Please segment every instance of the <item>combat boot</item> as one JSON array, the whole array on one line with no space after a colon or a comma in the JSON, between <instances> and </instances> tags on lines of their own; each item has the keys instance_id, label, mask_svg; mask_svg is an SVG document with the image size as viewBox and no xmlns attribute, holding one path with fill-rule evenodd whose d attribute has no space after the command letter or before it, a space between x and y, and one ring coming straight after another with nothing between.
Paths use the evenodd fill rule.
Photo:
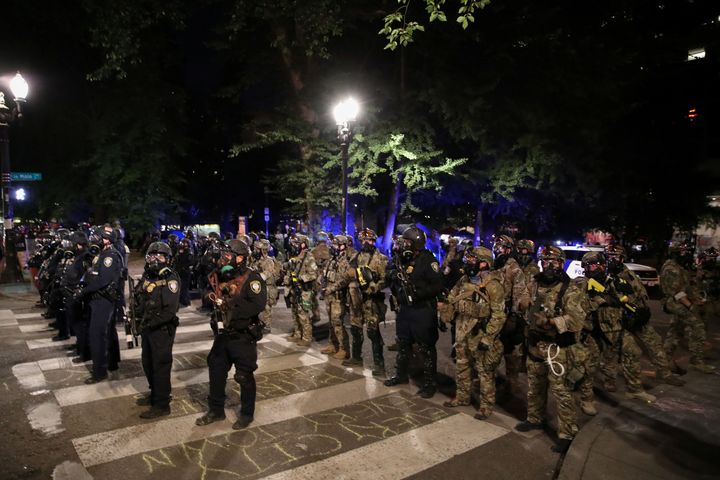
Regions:
<instances>
[{"instance_id":1,"label":"combat boot","mask_svg":"<svg viewBox=\"0 0 720 480\"><path fill-rule=\"evenodd\" d=\"M373 366L372 375L375 376L385 376L385 367L383 353L383 346L382 339L379 335L378 331L376 336L374 335L372 339L372 347L374 367Z\"/></svg>"},{"instance_id":2,"label":"combat boot","mask_svg":"<svg viewBox=\"0 0 720 480\"><path fill-rule=\"evenodd\" d=\"M540 430L544 429L545 425L543 422L538 424L530 422L526 420L516 424L515 429L520 432L527 432L533 430Z\"/></svg>"},{"instance_id":3,"label":"combat boot","mask_svg":"<svg viewBox=\"0 0 720 480\"><path fill-rule=\"evenodd\" d=\"M617 388L616 383L614 379L608 379L603 382L603 389L607 392L612 393L617 392Z\"/></svg>"},{"instance_id":4,"label":"combat boot","mask_svg":"<svg viewBox=\"0 0 720 480\"><path fill-rule=\"evenodd\" d=\"M348 357L348 352L342 347L334 353L333 358L340 360L346 360Z\"/></svg>"},{"instance_id":5,"label":"combat boot","mask_svg":"<svg viewBox=\"0 0 720 480\"><path fill-rule=\"evenodd\" d=\"M716 368L716 367L706 364L703 362L699 362L695 363L690 363L690 368L701 373L707 374L711 374L715 372Z\"/></svg>"},{"instance_id":6,"label":"combat boot","mask_svg":"<svg viewBox=\"0 0 720 480\"><path fill-rule=\"evenodd\" d=\"M675 375L671 374L668 370L668 372L663 374L658 373L657 380L661 382L669 385L678 386L684 386L686 382Z\"/></svg>"},{"instance_id":7,"label":"combat boot","mask_svg":"<svg viewBox=\"0 0 720 480\"><path fill-rule=\"evenodd\" d=\"M552 451L558 453L566 453L569 449L570 446L572 442L572 439L558 439L557 443L552 447L551 448Z\"/></svg>"},{"instance_id":8,"label":"combat boot","mask_svg":"<svg viewBox=\"0 0 720 480\"><path fill-rule=\"evenodd\" d=\"M164 416L170 415L171 411L169 407L161 408L153 406L148 410L140 414L139 417L143 419L152 419Z\"/></svg>"},{"instance_id":9,"label":"combat boot","mask_svg":"<svg viewBox=\"0 0 720 480\"><path fill-rule=\"evenodd\" d=\"M492 413L492 409L485 407L481 407L478 412L474 415L474 418L478 420L485 420L490 417Z\"/></svg>"},{"instance_id":10,"label":"combat boot","mask_svg":"<svg viewBox=\"0 0 720 480\"><path fill-rule=\"evenodd\" d=\"M337 351L336 347L331 344L329 344L324 348L320 350L320 353L328 355L332 355L336 353Z\"/></svg>"},{"instance_id":11,"label":"combat boot","mask_svg":"<svg viewBox=\"0 0 720 480\"><path fill-rule=\"evenodd\" d=\"M583 413L590 416L594 416L598 413L596 409L593 401L581 401L581 409Z\"/></svg>"},{"instance_id":12,"label":"combat boot","mask_svg":"<svg viewBox=\"0 0 720 480\"><path fill-rule=\"evenodd\" d=\"M453 399L448 401L444 401L443 406L450 408L453 408L461 406L469 406L471 402L467 401L461 401L456 398Z\"/></svg>"},{"instance_id":13,"label":"combat boot","mask_svg":"<svg viewBox=\"0 0 720 480\"><path fill-rule=\"evenodd\" d=\"M196 419L195 424L198 426L204 426L214 422L219 421L225 420L225 415L223 411L222 415L211 410L204 414L203 416Z\"/></svg>"},{"instance_id":14,"label":"combat boot","mask_svg":"<svg viewBox=\"0 0 720 480\"><path fill-rule=\"evenodd\" d=\"M311 345L311 341L310 340L300 339L295 343L299 346L304 347L308 347Z\"/></svg>"},{"instance_id":15,"label":"combat boot","mask_svg":"<svg viewBox=\"0 0 720 480\"><path fill-rule=\"evenodd\" d=\"M240 430L245 428L249 426L251 422L255 419L251 416L244 415L240 415L232 426L233 430Z\"/></svg>"},{"instance_id":16,"label":"combat boot","mask_svg":"<svg viewBox=\"0 0 720 480\"><path fill-rule=\"evenodd\" d=\"M655 396L648 393L642 390L635 392L631 392L629 391L624 394L627 399L634 399L649 403L655 402L656 398Z\"/></svg>"}]
</instances>

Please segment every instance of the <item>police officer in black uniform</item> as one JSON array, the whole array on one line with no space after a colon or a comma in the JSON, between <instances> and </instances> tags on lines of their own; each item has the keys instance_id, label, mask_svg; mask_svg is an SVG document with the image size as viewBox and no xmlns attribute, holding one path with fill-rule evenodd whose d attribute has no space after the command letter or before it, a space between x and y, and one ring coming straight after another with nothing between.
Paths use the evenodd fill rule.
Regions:
<instances>
[{"instance_id":1,"label":"police officer in black uniform","mask_svg":"<svg viewBox=\"0 0 720 480\"><path fill-rule=\"evenodd\" d=\"M121 254L114 248L115 238L115 232L111 226L100 227L99 234L101 245L101 251L94 261L93 267L85 277L86 284L80 292L83 298L89 302L90 314L89 338L91 355L93 361L92 374L84 383L88 384L97 383L107 378L109 369L116 370L119 359L119 342L116 330L112 324L113 316L118 299L119 287L123 265Z\"/></svg>"},{"instance_id":2,"label":"police officer in black uniform","mask_svg":"<svg viewBox=\"0 0 720 480\"><path fill-rule=\"evenodd\" d=\"M249 247L243 241L235 239L227 242L231 256L221 269L219 286L220 298L210 296L222 314L223 327L219 330L207 359L209 368L210 390L208 399L209 411L195 421L200 427L225 418L224 407L227 374L231 366L235 366L234 379L241 387L240 406L237 420L232 429L241 429L246 427L253 421L256 395L256 385L253 373L257 368L257 341L262 338L263 325L258 316L265 309L267 295L266 285L260 274L247 267L247 260L250 254Z\"/></svg>"},{"instance_id":3,"label":"police officer in black uniform","mask_svg":"<svg viewBox=\"0 0 720 480\"><path fill-rule=\"evenodd\" d=\"M87 336L85 330L82 320L82 301L77 301L72 293L77 290L82 278L85 273L91 266L91 255L87 252L88 240L87 235L81 231L77 231L72 233L68 239L72 246L73 257L71 262L64 271L60 283L63 288L65 305L64 306L66 320L69 327L76 337L77 341L77 351L80 356L85 358L83 361L89 360L89 351L84 347ZM81 351L80 345L84 346Z\"/></svg>"},{"instance_id":4,"label":"police officer in black uniform","mask_svg":"<svg viewBox=\"0 0 720 480\"><path fill-rule=\"evenodd\" d=\"M150 419L170 414L170 395L171 391L170 376L173 359L172 352L176 330L179 323L177 315L180 293L180 278L169 266L172 253L168 245L161 242L154 242L149 246L145 259L145 270L142 278L136 286L134 294L136 319L142 338L142 364L150 389L150 395L137 400L136 403L141 406L150 406L150 409L140 414L140 418Z\"/></svg>"},{"instance_id":5,"label":"police officer in black uniform","mask_svg":"<svg viewBox=\"0 0 720 480\"><path fill-rule=\"evenodd\" d=\"M417 351L421 355L423 368L423 383L417 394L424 398L431 398L436 392L435 376L437 359L436 344L438 337L437 298L443 291L443 276L438 262L429 250L425 249L426 235L422 230L414 226L404 230L401 240L402 251L395 272L391 275L392 287L397 293L396 297L400 304L396 322L396 331L398 339L398 353L396 359L396 375L383 382L388 387L408 382L408 365L413 343L417 345Z\"/></svg>"}]
</instances>

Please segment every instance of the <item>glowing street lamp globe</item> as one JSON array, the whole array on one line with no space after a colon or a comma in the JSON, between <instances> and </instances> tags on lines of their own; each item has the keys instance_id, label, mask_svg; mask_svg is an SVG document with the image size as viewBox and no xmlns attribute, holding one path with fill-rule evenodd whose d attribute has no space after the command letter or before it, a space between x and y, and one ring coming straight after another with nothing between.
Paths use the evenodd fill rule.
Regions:
<instances>
[{"instance_id":1,"label":"glowing street lamp globe","mask_svg":"<svg viewBox=\"0 0 720 480\"><path fill-rule=\"evenodd\" d=\"M355 120L359 112L359 103L350 97L343 101L342 101L335 106L333 113L337 125L344 125Z\"/></svg>"},{"instance_id":2,"label":"glowing street lamp globe","mask_svg":"<svg viewBox=\"0 0 720 480\"><path fill-rule=\"evenodd\" d=\"M28 84L19 72L15 76L10 82L10 88L16 100L25 100L27 96L29 89Z\"/></svg>"}]
</instances>

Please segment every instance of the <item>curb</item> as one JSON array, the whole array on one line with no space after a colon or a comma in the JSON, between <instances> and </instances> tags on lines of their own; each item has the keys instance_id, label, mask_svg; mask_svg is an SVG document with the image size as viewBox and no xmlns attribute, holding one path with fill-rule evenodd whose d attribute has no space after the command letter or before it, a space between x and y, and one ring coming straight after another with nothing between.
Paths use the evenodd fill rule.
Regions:
<instances>
[{"instance_id":1,"label":"curb","mask_svg":"<svg viewBox=\"0 0 720 480\"><path fill-rule=\"evenodd\" d=\"M574 439L564 459L557 478L559 480L578 480L583 477L585 466L588 458L597 438L603 433L610 424L610 420L605 414L600 414L584 425Z\"/></svg>"}]
</instances>

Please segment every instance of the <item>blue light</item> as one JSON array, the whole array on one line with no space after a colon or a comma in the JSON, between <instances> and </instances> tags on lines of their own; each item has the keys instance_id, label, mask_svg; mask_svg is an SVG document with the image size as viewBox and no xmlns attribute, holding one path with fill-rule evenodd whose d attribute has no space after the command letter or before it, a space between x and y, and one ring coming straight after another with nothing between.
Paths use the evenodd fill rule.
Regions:
<instances>
[{"instance_id":1,"label":"blue light","mask_svg":"<svg viewBox=\"0 0 720 480\"><path fill-rule=\"evenodd\" d=\"M25 201L26 199L26 192L24 188L19 188L15 190L15 199L18 201Z\"/></svg>"}]
</instances>

